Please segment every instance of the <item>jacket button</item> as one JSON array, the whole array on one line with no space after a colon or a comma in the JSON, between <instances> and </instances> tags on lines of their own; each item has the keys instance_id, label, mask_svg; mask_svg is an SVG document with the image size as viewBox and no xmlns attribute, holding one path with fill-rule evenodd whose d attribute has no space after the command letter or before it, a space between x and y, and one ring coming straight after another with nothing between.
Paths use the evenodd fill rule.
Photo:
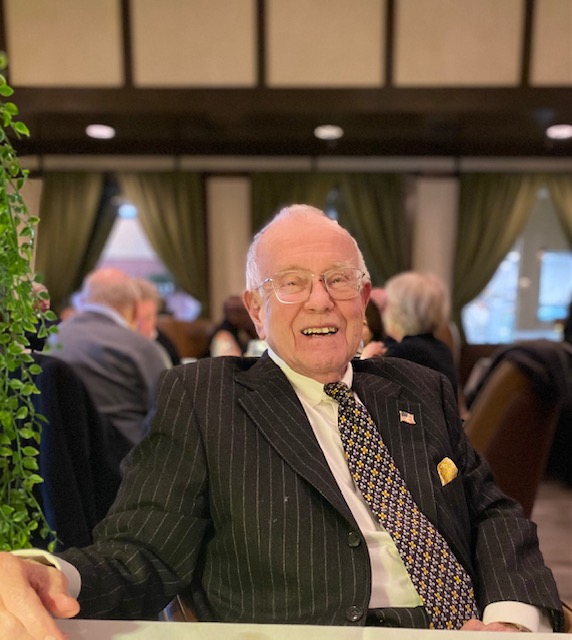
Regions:
<instances>
[{"instance_id":1,"label":"jacket button","mask_svg":"<svg viewBox=\"0 0 572 640\"><path fill-rule=\"evenodd\" d=\"M355 622L359 621L362 617L364 613L363 607L352 605L346 609L345 615L347 620L350 622Z\"/></svg>"},{"instance_id":2,"label":"jacket button","mask_svg":"<svg viewBox=\"0 0 572 640\"><path fill-rule=\"evenodd\" d=\"M355 531L350 531L348 535L348 545L353 548L358 547L361 543L361 539L359 534Z\"/></svg>"}]
</instances>

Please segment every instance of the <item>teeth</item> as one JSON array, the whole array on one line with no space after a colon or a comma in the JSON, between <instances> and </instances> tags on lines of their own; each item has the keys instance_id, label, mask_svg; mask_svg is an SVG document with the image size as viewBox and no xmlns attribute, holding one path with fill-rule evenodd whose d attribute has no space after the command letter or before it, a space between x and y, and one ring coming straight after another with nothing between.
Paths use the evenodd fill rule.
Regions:
<instances>
[{"instance_id":1,"label":"teeth","mask_svg":"<svg viewBox=\"0 0 572 640\"><path fill-rule=\"evenodd\" d=\"M337 333L337 329L334 327L318 327L314 328L310 328L302 330L303 335L324 335L333 333Z\"/></svg>"}]
</instances>

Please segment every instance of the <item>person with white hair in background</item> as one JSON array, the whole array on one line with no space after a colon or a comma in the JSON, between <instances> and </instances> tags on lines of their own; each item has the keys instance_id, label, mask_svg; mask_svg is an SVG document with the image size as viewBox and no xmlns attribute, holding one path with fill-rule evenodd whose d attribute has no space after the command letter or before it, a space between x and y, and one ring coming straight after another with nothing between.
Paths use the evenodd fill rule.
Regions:
<instances>
[{"instance_id":1,"label":"person with white hair in background","mask_svg":"<svg viewBox=\"0 0 572 640\"><path fill-rule=\"evenodd\" d=\"M450 381L456 394L458 387L458 378L451 348L435 335L448 325L450 308L450 296L446 286L435 274L411 271L407 271L394 276L385 283L385 302L382 314L383 323L387 336L385 356L399 357L421 364L444 374Z\"/></svg>"}]
</instances>

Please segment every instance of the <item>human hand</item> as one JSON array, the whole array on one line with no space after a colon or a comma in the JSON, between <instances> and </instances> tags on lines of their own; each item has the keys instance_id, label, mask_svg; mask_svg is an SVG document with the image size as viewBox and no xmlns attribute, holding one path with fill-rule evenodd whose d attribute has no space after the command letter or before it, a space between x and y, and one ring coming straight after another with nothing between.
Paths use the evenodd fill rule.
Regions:
<instances>
[{"instance_id":1,"label":"human hand","mask_svg":"<svg viewBox=\"0 0 572 640\"><path fill-rule=\"evenodd\" d=\"M486 624L477 619L472 619L464 623L460 630L474 631L497 632L524 632L524 629L520 629L515 625L509 623L495 622Z\"/></svg>"},{"instance_id":2,"label":"human hand","mask_svg":"<svg viewBox=\"0 0 572 640\"><path fill-rule=\"evenodd\" d=\"M0 553L0 637L12 640L65 640L66 636L57 627L52 617L67 618L75 616L79 611L79 603L67 593L67 579L58 569L44 565L38 562L19 558L9 553Z\"/></svg>"},{"instance_id":3,"label":"human hand","mask_svg":"<svg viewBox=\"0 0 572 640\"><path fill-rule=\"evenodd\" d=\"M372 341L365 345L360 355L360 359L363 359L378 356L383 356L387 349L384 343L380 341Z\"/></svg>"}]
</instances>

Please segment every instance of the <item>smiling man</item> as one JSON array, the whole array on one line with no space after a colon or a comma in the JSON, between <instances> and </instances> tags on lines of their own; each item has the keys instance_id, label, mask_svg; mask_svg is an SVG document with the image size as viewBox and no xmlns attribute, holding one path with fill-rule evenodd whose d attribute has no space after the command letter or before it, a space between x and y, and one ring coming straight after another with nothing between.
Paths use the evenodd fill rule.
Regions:
<instances>
[{"instance_id":1,"label":"smiling man","mask_svg":"<svg viewBox=\"0 0 572 640\"><path fill-rule=\"evenodd\" d=\"M68 617L80 612L83 617L151 619L178 593L191 597L198 618L205 621L438 628L495 631L548 631L562 628L562 612L553 577L542 561L534 525L524 518L520 507L498 490L485 463L474 453L463 434L451 385L442 374L405 360L391 358L355 359L370 289L369 274L353 237L319 210L295 204L279 213L255 238L248 254L245 303L260 336L270 347L260 358L211 357L164 373L150 433L131 455L119 497L105 521L96 528L94 546L65 551L63 567L82 587L68 590L58 569L0 553L0 637L41 638L48 634L63 639L47 613Z\"/></svg>"}]
</instances>

